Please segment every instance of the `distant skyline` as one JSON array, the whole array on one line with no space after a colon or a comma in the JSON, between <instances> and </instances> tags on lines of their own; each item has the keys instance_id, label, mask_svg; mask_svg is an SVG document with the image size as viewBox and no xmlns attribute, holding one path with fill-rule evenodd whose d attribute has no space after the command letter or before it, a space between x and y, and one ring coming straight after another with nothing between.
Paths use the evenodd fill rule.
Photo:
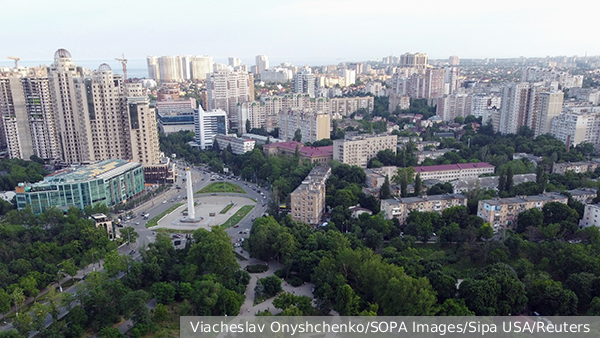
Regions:
<instances>
[{"instance_id":1,"label":"distant skyline","mask_svg":"<svg viewBox=\"0 0 600 338\"><path fill-rule=\"evenodd\" d=\"M75 61L92 60L111 60L123 54L129 59L144 59L148 55L208 54L218 61L233 56L243 59L249 66L254 55L263 54L274 60L298 60L298 65L312 64L311 60L332 60L328 64L379 59L390 54L398 56L406 52L424 52L432 59L443 59L455 54L462 59L473 58L540 57L566 55L591 56L600 55L600 45L596 41L596 17L600 3L577 0L568 2L526 1L509 0L492 3L471 0L412 2L373 0L367 2L356 0L260 0L250 1L216 0L127 1L107 0L100 3L68 0L43 1L33 0L24 2L9 2L2 6L4 15L1 22L0 39L4 56L0 54L0 65L12 64L5 56L18 56L24 61L52 60L55 51L60 48L69 49Z\"/></svg>"}]
</instances>

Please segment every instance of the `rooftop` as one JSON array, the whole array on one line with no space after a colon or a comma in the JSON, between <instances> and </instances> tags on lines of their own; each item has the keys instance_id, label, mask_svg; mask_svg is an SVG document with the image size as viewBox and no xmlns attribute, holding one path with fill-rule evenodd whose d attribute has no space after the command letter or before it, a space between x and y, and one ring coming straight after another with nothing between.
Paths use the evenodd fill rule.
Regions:
<instances>
[{"instance_id":1,"label":"rooftop","mask_svg":"<svg viewBox=\"0 0 600 338\"><path fill-rule=\"evenodd\" d=\"M265 144L262 149L281 148L289 151L290 152L295 152L297 147L300 155L307 157L328 156L333 155L333 146L315 147L309 146L305 146L301 143L296 141L288 141L284 142Z\"/></svg>"},{"instance_id":2,"label":"rooftop","mask_svg":"<svg viewBox=\"0 0 600 338\"><path fill-rule=\"evenodd\" d=\"M429 201L438 201L458 199L467 199L467 196L462 194L443 194L439 195L436 195L411 197L395 199L386 199L385 201L390 204L410 204Z\"/></svg>"},{"instance_id":3,"label":"rooftop","mask_svg":"<svg viewBox=\"0 0 600 338\"><path fill-rule=\"evenodd\" d=\"M486 200L482 200L480 201L491 205L496 205L513 204L531 202L543 202L541 201L549 202L561 199L567 199L567 197L558 193L547 193L540 195L525 196L521 196L506 198L501 198L503 199L498 198Z\"/></svg>"},{"instance_id":4,"label":"rooftop","mask_svg":"<svg viewBox=\"0 0 600 338\"><path fill-rule=\"evenodd\" d=\"M479 162L475 163L468 163L454 164L442 165L426 166L414 167L415 173L426 172L440 171L457 170L461 170L481 168L495 168L494 166L488 163L484 162Z\"/></svg>"},{"instance_id":5,"label":"rooftop","mask_svg":"<svg viewBox=\"0 0 600 338\"><path fill-rule=\"evenodd\" d=\"M61 183L70 182L77 182L89 180L96 178L102 178L106 179L120 174L141 164L134 162L129 162L125 160L117 159L108 159L90 165L84 166L74 169L70 169L51 175L46 176L44 179L45 182Z\"/></svg>"}]
</instances>

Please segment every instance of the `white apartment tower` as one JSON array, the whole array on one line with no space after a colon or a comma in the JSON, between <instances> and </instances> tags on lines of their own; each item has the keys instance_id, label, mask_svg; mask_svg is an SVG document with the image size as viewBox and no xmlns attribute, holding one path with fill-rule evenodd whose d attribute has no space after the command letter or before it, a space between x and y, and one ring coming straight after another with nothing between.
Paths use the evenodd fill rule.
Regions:
<instances>
[{"instance_id":1,"label":"white apartment tower","mask_svg":"<svg viewBox=\"0 0 600 338\"><path fill-rule=\"evenodd\" d=\"M521 126L527 125L529 97L529 83L512 83L503 88L502 102L499 131L503 134L516 134Z\"/></svg>"},{"instance_id":2,"label":"white apartment tower","mask_svg":"<svg viewBox=\"0 0 600 338\"><path fill-rule=\"evenodd\" d=\"M159 80L160 82L160 77L158 61L158 57L154 56L148 56L147 58L148 76L149 78L154 80L158 82Z\"/></svg>"},{"instance_id":3,"label":"white apartment tower","mask_svg":"<svg viewBox=\"0 0 600 338\"><path fill-rule=\"evenodd\" d=\"M176 56L162 56L158 58L159 77L161 82L179 82L183 81L183 71L180 57Z\"/></svg>"},{"instance_id":4,"label":"white apartment tower","mask_svg":"<svg viewBox=\"0 0 600 338\"><path fill-rule=\"evenodd\" d=\"M294 75L292 83L292 91L295 93L308 93L311 98L315 98L315 78L310 68L306 68L299 71Z\"/></svg>"},{"instance_id":5,"label":"white apartment tower","mask_svg":"<svg viewBox=\"0 0 600 338\"><path fill-rule=\"evenodd\" d=\"M128 118L131 149L131 157L134 162L138 162L146 165L155 164L160 162L160 152L155 109L150 107L150 102L148 97L143 91L141 84L134 83L126 84L127 90L127 97L126 99Z\"/></svg>"},{"instance_id":6,"label":"white apartment tower","mask_svg":"<svg viewBox=\"0 0 600 338\"><path fill-rule=\"evenodd\" d=\"M330 115L324 112L299 109L288 109L290 110L280 112L278 125L279 129L279 138L289 141L293 139L297 130L301 131L301 138L300 142L314 142L323 139L330 138L330 131L331 127L330 120Z\"/></svg>"},{"instance_id":7,"label":"white apartment tower","mask_svg":"<svg viewBox=\"0 0 600 338\"><path fill-rule=\"evenodd\" d=\"M562 110L564 95L563 91L554 91L552 92L543 92L539 93L538 106L539 108L537 112L538 116L536 120L537 123L532 128L535 137L541 135L550 133L552 124L552 120L560 114Z\"/></svg>"},{"instance_id":8,"label":"white apartment tower","mask_svg":"<svg viewBox=\"0 0 600 338\"><path fill-rule=\"evenodd\" d=\"M238 104L254 100L254 92L253 75L244 72L230 71L223 70L211 73L207 78L207 92L208 110L222 109L227 113L230 127L234 129L238 129Z\"/></svg>"},{"instance_id":9,"label":"white apartment tower","mask_svg":"<svg viewBox=\"0 0 600 338\"><path fill-rule=\"evenodd\" d=\"M255 58L256 70L256 74L260 74L265 70L269 69L269 62L268 58L264 55L257 55Z\"/></svg>"},{"instance_id":10,"label":"white apartment tower","mask_svg":"<svg viewBox=\"0 0 600 338\"><path fill-rule=\"evenodd\" d=\"M197 55L190 57L191 80L206 80L208 74L213 72L213 61L211 56L203 55Z\"/></svg>"}]
</instances>

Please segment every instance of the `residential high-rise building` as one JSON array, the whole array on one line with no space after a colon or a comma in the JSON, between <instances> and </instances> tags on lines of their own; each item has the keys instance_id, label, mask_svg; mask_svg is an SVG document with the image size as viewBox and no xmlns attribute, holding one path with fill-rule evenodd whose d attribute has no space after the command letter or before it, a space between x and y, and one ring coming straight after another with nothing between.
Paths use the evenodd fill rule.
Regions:
<instances>
[{"instance_id":1,"label":"residential high-rise building","mask_svg":"<svg viewBox=\"0 0 600 338\"><path fill-rule=\"evenodd\" d=\"M191 80L206 80L208 74L213 72L213 61L211 56L203 55L197 55L190 57Z\"/></svg>"},{"instance_id":2,"label":"residential high-rise building","mask_svg":"<svg viewBox=\"0 0 600 338\"><path fill-rule=\"evenodd\" d=\"M228 118L227 114L224 110L220 109L213 110L208 112L203 110L200 104L194 118L195 130L195 140L201 149L205 149L212 148L214 141L214 137L218 134L222 134L227 135L229 127Z\"/></svg>"},{"instance_id":3,"label":"residential high-rise building","mask_svg":"<svg viewBox=\"0 0 600 338\"><path fill-rule=\"evenodd\" d=\"M521 126L526 126L528 118L529 98L530 83L524 83L511 83L503 88L502 97L502 105L501 109L499 131L503 134L516 134Z\"/></svg>"},{"instance_id":4,"label":"residential high-rise building","mask_svg":"<svg viewBox=\"0 0 600 338\"><path fill-rule=\"evenodd\" d=\"M436 111L437 115L441 117L445 121L453 121L457 116L465 117L471 114L471 100L472 96L468 94L464 93L455 93L451 95L445 95L444 97L438 98L437 103Z\"/></svg>"},{"instance_id":5,"label":"residential high-rise building","mask_svg":"<svg viewBox=\"0 0 600 338\"><path fill-rule=\"evenodd\" d=\"M154 56L148 56L147 58L148 76L149 78L154 80L158 82L159 80L160 82L160 74L159 70L158 57Z\"/></svg>"},{"instance_id":6,"label":"residential high-rise building","mask_svg":"<svg viewBox=\"0 0 600 338\"><path fill-rule=\"evenodd\" d=\"M130 133L131 154L131 158L134 162L138 162L147 165L159 163L161 161L159 143L157 129L157 124L155 108L150 107L150 102L148 97L143 91L141 84L130 83L126 84L127 92L126 100L129 126Z\"/></svg>"},{"instance_id":7,"label":"residential high-rise building","mask_svg":"<svg viewBox=\"0 0 600 338\"><path fill-rule=\"evenodd\" d=\"M554 91L552 92L543 92L539 93L538 109L536 112L535 124L531 126L535 137L541 135L551 133L552 120L560 114L562 110L564 95L563 91Z\"/></svg>"},{"instance_id":8,"label":"residential high-rise building","mask_svg":"<svg viewBox=\"0 0 600 338\"><path fill-rule=\"evenodd\" d=\"M423 72L427 68L428 62L428 56L424 53L419 52L415 53L406 53L400 56L400 67L411 67L415 68L419 71Z\"/></svg>"},{"instance_id":9,"label":"residential high-rise building","mask_svg":"<svg viewBox=\"0 0 600 338\"><path fill-rule=\"evenodd\" d=\"M255 58L256 69L255 72L256 74L260 74L265 70L269 69L269 62L268 58L264 55L257 55Z\"/></svg>"},{"instance_id":10,"label":"residential high-rise building","mask_svg":"<svg viewBox=\"0 0 600 338\"><path fill-rule=\"evenodd\" d=\"M176 56L162 56L158 58L159 78L160 82L179 82L183 81L183 73L181 61L180 57Z\"/></svg>"},{"instance_id":11,"label":"residential high-rise building","mask_svg":"<svg viewBox=\"0 0 600 338\"><path fill-rule=\"evenodd\" d=\"M297 130L300 130L301 134L301 138L300 142L314 142L323 139L330 138L330 131L331 127L330 120L330 115L321 111L315 111L300 109L288 109L290 110L280 112L278 125L279 129L279 138L288 141L293 139Z\"/></svg>"},{"instance_id":12,"label":"residential high-rise building","mask_svg":"<svg viewBox=\"0 0 600 338\"><path fill-rule=\"evenodd\" d=\"M315 97L315 78L310 68L306 68L301 70L300 70L294 75L292 83L292 91L295 93L307 93L311 98Z\"/></svg>"},{"instance_id":13,"label":"residential high-rise building","mask_svg":"<svg viewBox=\"0 0 600 338\"><path fill-rule=\"evenodd\" d=\"M449 65L452 66L458 66L460 64L460 60L458 56L450 56L449 59Z\"/></svg>"},{"instance_id":14,"label":"residential high-rise building","mask_svg":"<svg viewBox=\"0 0 600 338\"><path fill-rule=\"evenodd\" d=\"M62 160L67 164L98 161L114 158L139 161L145 165L159 162L159 151L154 110L149 108L149 104L141 84L128 84L125 89L121 75L115 74L107 64L100 65L97 71L92 72L75 66L68 51L62 49L55 52L55 62L48 69L49 85L55 119L56 132Z\"/></svg>"},{"instance_id":15,"label":"residential high-rise building","mask_svg":"<svg viewBox=\"0 0 600 338\"><path fill-rule=\"evenodd\" d=\"M254 81L252 75L244 72L224 71L217 71L210 74L207 78L207 92L208 110L222 109L226 112L229 120L229 124L232 129L239 129L238 106L239 103L246 102L254 100Z\"/></svg>"},{"instance_id":16,"label":"residential high-rise building","mask_svg":"<svg viewBox=\"0 0 600 338\"><path fill-rule=\"evenodd\" d=\"M87 105L81 106L82 99L77 95L82 93L80 89L83 81L82 67L76 67L72 60L71 54L66 49L58 49L54 56L54 63L49 67L48 71L49 85L51 93L52 104L54 112L57 137L60 146L61 156L62 160L66 163L79 163L86 162L91 160L91 155L89 151L89 144L90 138L86 136L88 128L90 115L82 110L87 108Z\"/></svg>"},{"instance_id":17,"label":"residential high-rise building","mask_svg":"<svg viewBox=\"0 0 600 338\"><path fill-rule=\"evenodd\" d=\"M54 119L46 68L37 67L19 72L13 72L0 77L0 122L3 138L1 143L6 143L9 158L16 158L29 159L33 154L43 159L58 159L60 154L56 137Z\"/></svg>"},{"instance_id":18,"label":"residential high-rise building","mask_svg":"<svg viewBox=\"0 0 600 338\"><path fill-rule=\"evenodd\" d=\"M241 60L238 58L234 57L230 57L228 58L229 66L236 67L242 66L241 65Z\"/></svg>"},{"instance_id":19,"label":"residential high-rise building","mask_svg":"<svg viewBox=\"0 0 600 338\"><path fill-rule=\"evenodd\" d=\"M390 219L397 218L400 224L405 224L410 213L416 210L422 212L436 212L441 214L446 209L459 206L467 206L467 196L460 194L446 194L442 195L419 196L396 199L387 199L381 200L381 210L384 214L386 219Z\"/></svg>"},{"instance_id":20,"label":"residential high-rise building","mask_svg":"<svg viewBox=\"0 0 600 338\"><path fill-rule=\"evenodd\" d=\"M457 67L449 67L447 68L446 69L445 79L446 85L445 90L445 94L451 94L455 92L459 87L459 68Z\"/></svg>"},{"instance_id":21,"label":"residential high-rise building","mask_svg":"<svg viewBox=\"0 0 600 338\"><path fill-rule=\"evenodd\" d=\"M333 159L349 165L355 165L364 168L366 168L370 159L376 156L379 151L388 149L395 153L397 152L398 135L379 134L375 135L361 134L363 135L348 136L344 139L338 139L333 141L334 152Z\"/></svg>"}]
</instances>

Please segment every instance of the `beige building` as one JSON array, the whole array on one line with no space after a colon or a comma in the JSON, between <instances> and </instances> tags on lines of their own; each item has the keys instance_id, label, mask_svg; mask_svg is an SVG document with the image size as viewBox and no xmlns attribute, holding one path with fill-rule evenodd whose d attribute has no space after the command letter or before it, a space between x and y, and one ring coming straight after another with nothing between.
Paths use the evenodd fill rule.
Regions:
<instances>
[{"instance_id":1,"label":"beige building","mask_svg":"<svg viewBox=\"0 0 600 338\"><path fill-rule=\"evenodd\" d=\"M541 210L546 203L555 202L566 204L569 199L565 196L556 193L549 193L541 195L523 196L499 199L479 200L477 216L481 217L486 222L493 226L494 231L514 228L517 221L518 214L524 211L534 208Z\"/></svg>"},{"instance_id":2,"label":"beige building","mask_svg":"<svg viewBox=\"0 0 600 338\"><path fill-rule=\"evenodd\" d=\"M326 181L331 173L331 168L327 166L316 166L298 187L291 194L291 215L294 220L299 221L313 225L319 224L325 211Z\"/></svg>"},{"instance_id":3,"label":"beige building","mask_svg":"<svg viewBox=\"0 0 600 338\"><path fill-rule=\"evenodd\" d=\"M112 221L109 217L103 214L93 214L92 213L91 218L94 222L96 228L100 228L98 227L104 228L107 232L109 239L112 241L116 239L121 237L115 227L115 226Z\"/></svg>"},{"instance_id":4,"label":"beige building","mask_svg":"<svg viewBox=\"0 0 600 338\"><path fill-rule=\"evenodd\" d=\"M372 135L363 134L361 135L349 136L343 139L334 140L333 144L334 150L333 159L349 165L355 165L366 169L369 160L377 155L379 151L388 149L393 151L395 154L397 151L397 135L380 134Z\"/></svg>"},{"instance_id":5,"label":"beige building","mask_svg":"<svg viewBox=\"0 0 600 338\"><path fill-rule=\"evenodd\" d=\"M127 110L129 114L129 132L131 148L131 159L136 162L142 163L144 166L158 163L161 161L159 143L157 129L157 123L155 109L150 107L150 101L143 91L140 84L127 84Z\"/></svg>"},{"instance_id":6,"label":"beige building","mask_svg":"<svg viewBox=\"0 0 600 338\"><path fill-rule=\"evenodd\" d=\"M331 126L329 114L319 111L313 111L301 109L288 109L290 110L279 112L279 138L288 141L293 139L297 130L300 130L302 136L300 142L314 142L322 139L326 139L330 138L330 132Z\"/></svg>"},{"instance_id":7,"label":"beige building","mask_svg":"<svg viewBox=\"0 0 600 338\"><path fill-rule=\"evenodd\" d=\"M589 106L585 107L570 107L552 120L551 124L550 133L555 137L572 147L584 142L588 142L600 147L600 107L594 107Z\"/></svg>"},{"instance_id":8,"label":"beige building","mask_svg":"<svg viewBox=\"0 0 600 338\"><path fill-rule=\"evenodd\" d=\"M467 196L460 194L444 194L442 195L436 195L417 197L413 197L394 199L389 199L381 200L381 209L384 213L386 219L390 219L397 218L400 222L400 224L405 224L409 214L415 210L422 212L437 212L441 214L445 209L457 206L467 206Z\"/></svg>"},{"instance_id":9,"label":"beige building","mask_svg":"<svg viewBox=\"0 0 600 338\"><path fill-rule=\"evenodd\" d=\"M370 96L363 97L358 97L336 98L332 98L329 100L331 107L331 114L338 114L344 116L348 116L360 109L366 109L370 114L374 108L374 97Z\"/></svg>"},{"instance_id":10,"label":"beige building","mask_svg":"<svg viewBox=\"0 0 600 338\"><path fill-rule=\"evenodd\" d=\"M582 173L590 171L594 171L600 166L600 162L567 162L565 163L554 163L552 173L557 174L564 174L568 171L572 171L576 173Z\"/></svg>"},{"instance_id":11,"label":"beige building","mask_svg":"<svg viewBox=\"0 0 600 338\"><path fill-rule=\"evenodd\" d=\"M494 173L496 167L486 162L480 162L478 163L472 163L456 164L442 165L426 166L414 167L415 171L415 175L420 172L421 179L425 180L430 179L434 179L446 182L461 179L474 179L479 177L480 175L485 174Z\"/></svg>"}]
</instances>

